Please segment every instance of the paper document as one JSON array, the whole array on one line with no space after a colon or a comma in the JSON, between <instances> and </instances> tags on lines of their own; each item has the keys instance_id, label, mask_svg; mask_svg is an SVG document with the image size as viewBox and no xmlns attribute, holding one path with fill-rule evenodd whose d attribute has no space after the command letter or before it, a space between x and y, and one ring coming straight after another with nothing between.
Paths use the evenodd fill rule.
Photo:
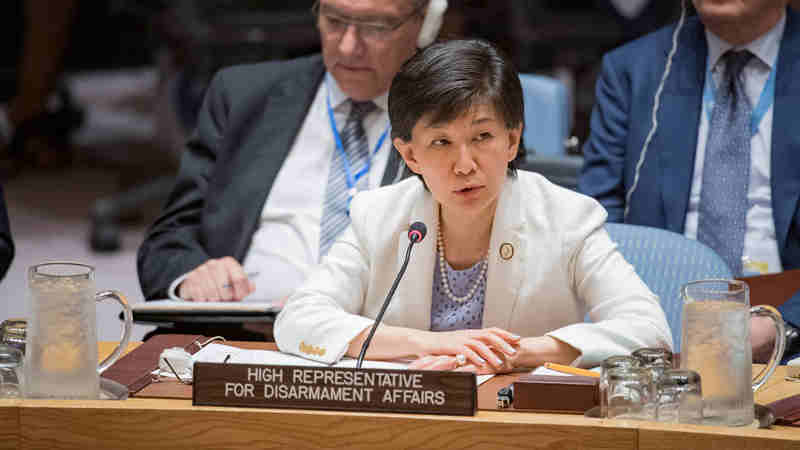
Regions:
<instances>
[{"instance_id":1,"label":"paper document","mask_svg":"<svg viewBox=\"0 0 800 450\"><path fill-rule=\"evenodd\" d=\"M280 304L269 302L199 302L167 300L161 300L157 301L150 301L131 305L134 312L147 314L160 313L193 313L197 314L208 313L227 313L250 314L264 314L272 312L279 312L281 308Z\"/></svg>"},{"instance_id":2,"label":"paper document","mask_svg":"<svg viewBox=\"0 0 800 450\"><path fill-rule=\"evenodd\" d=\"M193 362L208 362L223 363L230 354L227 363L303 366L320 367L328 367L326 364L278 351L243 349L223 344L210 343L192 356ZM385 361L365 360L362 367L374 369L390 369L405 370L408 366L407 362L397 361ZM354 368L357 362L355 358L345 357L331 367ZM478 386L494 375L478 375L477 380Z\"/></svg>"},{"instance_id":3,"label":"paper document","mask_svg":"<svg viewBox=\"0 0 800 450\"><path fill-rule=\"evenodd\" d=\"M301 366L324 367L329 365L278 351L241 349L227 345L213 343L207 345L193 356L194 362L224 362L226 357L230 355L227 363ZM400 362L375 361L365 360L362 367L367 368L392 369L407 369L407 364ZM355 367L356 359L350 358L344 358L330 367Z\"/></svg>"}]
</instances>

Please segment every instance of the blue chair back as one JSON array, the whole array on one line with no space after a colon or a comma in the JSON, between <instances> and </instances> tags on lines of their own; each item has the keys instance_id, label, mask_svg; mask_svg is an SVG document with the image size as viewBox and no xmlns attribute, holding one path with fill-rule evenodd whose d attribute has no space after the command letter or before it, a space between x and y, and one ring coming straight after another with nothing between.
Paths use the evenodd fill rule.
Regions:
<instances>
[{"instance_id":1,"label":"blue chair back","mask_svg":"<svg viewBox=\"0 0 800 450\"><path fill-rule=\"evenodd\" d=\"M607 223L606 228L612 240L618 245L618 249L623 256L635 269L641 279L659 297L673 336L673 348L675 352L680 352L682 321L682 300L680 294L680 287L687 282L700 279L715 278L729 279L733 277L732 272L722 258L706 245L677 233L661 229L627 224Z\"/></svg>"},{"instance_id":2,"label":"blue chair back","mask_svg":"<svg viewBox=\"0 0 800 450\"><path fill-rule=\"evenodd\" d=\"M525 128L523 134L523 142L530 155L562 156L566 154L564 143L568 133L569 112L566 88L562 82L552 77L528 74L521 74L520 79L524 96L525 122Z\"/></svg>"}]
</instances>

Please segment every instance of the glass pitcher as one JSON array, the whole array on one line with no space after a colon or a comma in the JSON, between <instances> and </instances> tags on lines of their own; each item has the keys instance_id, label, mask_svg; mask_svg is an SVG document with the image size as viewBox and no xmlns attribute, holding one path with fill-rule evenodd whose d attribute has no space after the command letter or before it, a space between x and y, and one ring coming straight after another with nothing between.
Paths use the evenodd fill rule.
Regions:
<instances>
[{"instance_id":1,"label":"glass pitcher","mask_svg":"<svg viewBox=\"0 0 800 450\"><path fill-rule=\"evenodd\" d=\"M754 419L754 391L761 387L773 373L785 348L785 335L783 323L779 312L770 306L758 306L751 308L749 300L749 288L745 282L734 280L703 280L685 284L681 290L683 304L681 368L697 371L700 375L704 405L704 424L733 426L750 425ZM766 315L775 321L776 338L772 356L765 369L754 378L752 374L752 352L750 340L750 315Z\"/></svg>"},{"instance_id":2,"label":"glass pitcher","mask_svg":"<svg viewBox=\"0 0 800 450\"><path fill-rule=\"evenodd\" d=\"M99 372L114 363L128 343L131 330L131 310L125 297L117 291L106 291L95 293L94 276L95 268L89 265L72 262L47 262L30 267L28 275L31 316L27 329L27 341L25 357L25 395L30 398L99 399ZM98 365L98 351L96 325L96 303L108 299L114 299L122 306L124 313L123 333L119 344L110 355Z\"/></svg>"}]
</instances>

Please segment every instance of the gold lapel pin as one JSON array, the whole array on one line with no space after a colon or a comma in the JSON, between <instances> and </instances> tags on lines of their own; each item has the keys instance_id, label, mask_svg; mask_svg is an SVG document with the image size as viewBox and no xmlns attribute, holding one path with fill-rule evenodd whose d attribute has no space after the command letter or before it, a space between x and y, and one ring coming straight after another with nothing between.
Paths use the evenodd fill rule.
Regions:
<instances>
[{"instance_id":1,"label":"gold lapel pin","mask_svg":"<svg viewBox=\"0 0 800 450\"><path fill-rule=\"evenodd\" d=\"M512 244L508 243L502 243L499 250L500 256L501 258L505 260L509 260L513 258L514 252L514 248Z\"/></svg>"},{"instance_id":2,"label":"gold lapel pin","mask_svg":"<svg viewBox=\"0 0 800 450\"><path fill-rule=\"evenodd\" d=\"M324 356L326 350L322 347L317 347L313 345L307 344L303 341L299 345L299 350L304 353L311 355L315 355L320 357Z\"/></svg>"}]
</instances>

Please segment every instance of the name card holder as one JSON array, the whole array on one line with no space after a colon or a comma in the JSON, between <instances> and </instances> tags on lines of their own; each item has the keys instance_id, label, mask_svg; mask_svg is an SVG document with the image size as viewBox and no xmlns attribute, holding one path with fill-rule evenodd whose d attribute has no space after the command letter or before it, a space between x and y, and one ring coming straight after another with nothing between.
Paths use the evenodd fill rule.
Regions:
<instances>
[{"instance_id":1,"label":"name card holder","mask_svg":"<svg viewBox=\"0 0 800 450\"><path fill-rule=\"evenodd\" d=\"M406 370L295 366L212 363L195 363L194 368L193 405L328 410L371 412L413 413L473 416L477 408L477 384L475 375L471 373L435 371L412 371Z\"/></svg>"},{"instance_id":2,"label":"name card holder","mask_svg":"<svg viewBox=\"0 0 800 450\"><path fill-rule=\"evenodd\" d=\"M530 374L522 377L514 382L514 388L513 405L515 409L531 409L540 412L571 413L581 414L599 404L598 378L577 375L569 376L534 375Z\"/></svg>"}]
</instances>

